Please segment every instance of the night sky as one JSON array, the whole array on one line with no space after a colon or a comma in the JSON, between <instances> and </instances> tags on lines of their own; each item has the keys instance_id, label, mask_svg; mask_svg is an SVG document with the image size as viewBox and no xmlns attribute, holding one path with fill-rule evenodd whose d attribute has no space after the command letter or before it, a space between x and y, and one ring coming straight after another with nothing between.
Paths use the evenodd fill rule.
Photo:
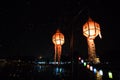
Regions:
<instances>
[{"instance_id":1,"label":"night sky","mask_svg":"<svg viewBox=\"0 0 120 80\"><path fill-rule=\"evenodd\" d=\"M70 53L70 45L71 31L73 31L74 37L74 51L79 52L80 55L85 56L86 56L87 52L87 43L86 38L82 33L82 26L87 20L89 15L94 21L95 21L99 23L101 27L101 33L103 38L101 39L97 36L95 40L96 45L96 49L97 55L98 55L102 58L107 59L113 61L117 61L119 58L119 50L120 42L119 35L120 29L119 31L120 23L120 17L119 6L118 2L97 0L45 0L40 0L36 1L32 0L18 0L14 2L14 1L9 0L8 2L5 1L0 3L0 55L1 57L6 56L38 56L43 55L47 57L54 55L54 45L52 42L52 36L56 31L58 27L65 36L65 43L63 46L63 55L69 55Z\"/></svg>"}]
</instances>

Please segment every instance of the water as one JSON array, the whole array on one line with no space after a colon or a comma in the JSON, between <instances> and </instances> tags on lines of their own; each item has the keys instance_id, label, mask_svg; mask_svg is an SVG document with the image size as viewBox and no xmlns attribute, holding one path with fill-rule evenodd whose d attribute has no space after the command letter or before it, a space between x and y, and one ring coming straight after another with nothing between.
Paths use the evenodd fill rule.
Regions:
<instances>
[{"instance_id":1,"label":"water","mask_svg":"<svg viewBox=\"0 0 120 80\"><path fill-rule=\"evenodd\" d=\"M64 66L51 65L45 64L44 65L42 64L24 63L26 62L23 63L21 62L11 62L1 65L0 70L0 78L2 78L2 80L69 80L69 79L71 75L70 67L71 68L69 65ZM69 69L68 67L69 66Z\"/></svg>"},{"instance_id":2,"label":"water","mask_svg":"<svg viewBox=\"0 0 120 80\"><path fill-rule=\"evenodd\" d=\"M59 65L49 64L37 64L30 62L14 62L8 61L10 62L0 62L0 80L96 80L95 78L95 74L91 71L86 68L82 63L82 65L80 64L64 64L57 66ZM105 72L103 73L104 75L103 80L109 80L107 74L105 76ZM115 76L114 76L114 80L117 80L119 79L115 79ZM115 74L113 75L117 75Z\"/></svg>"}]
</instances>

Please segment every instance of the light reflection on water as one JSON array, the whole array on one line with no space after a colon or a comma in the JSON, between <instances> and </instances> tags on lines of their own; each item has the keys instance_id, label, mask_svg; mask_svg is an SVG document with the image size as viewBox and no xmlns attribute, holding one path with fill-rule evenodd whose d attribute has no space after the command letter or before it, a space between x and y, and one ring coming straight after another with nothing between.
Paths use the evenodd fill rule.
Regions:
<instances>
[{"instance_id":1,"label":"light reflection on water","mask_svg":"<svg viewBox=\"0 0 120 80\"><path fill-rule=\"evenodd\" d=\"M40 73L40 75L47 75L45 77L49 77L52 78L50 80L52 79L52 80L67 80L69 78L70 75L66 74L67 71L69 73L70 71L68 71L69 69L67 69L64 67L63 66L57 66L57 65L34 65L34 71L36 71ZM67 75L67 76L66 75ZM42 77L43 77L43 76ZM66 77L65 76L66 76ZM49 79L49 78L48 79ZM66 79L65 79L66 78Z\"/></svg>"},{"instance_id":2,"label":"light reflection on water","mask_svg":"<svg viewBox=\"0 0 120 80\"><path fill-rule=\"evenodd\" d=\"M93 68L93 70L91 70L92 68L90 65L90 71L87 70L89 69L84 69L86 68L82 65L74 64L74 66L71 66L71 64L64 65L66 64L61 65L47 64L35 64L31 63L19 62L11 62L7 63L3 63L5 64L1 63L0 66L0 78L3 80L71 80L72 77L72 80L79 80L77 79L84 80L95 80L95 76L94 76L93 72L97 72L96 71L95 69L97 68ZM106 76L104 76L105 80L108 80ZM73 72L71 71L74 70ZM115 75L118 73L114 74ZM87 78L86 76L87 74ZM117 78L116 80L118 80Z\"/></svg>"},{"instance_id":3,"label":"light reflection on water","mask_svg":"<svg viewBox=\"0 0 120 80\"><path fill-rule=\"evenodd\" d=\"M34 70L37 70L38 72L42 72L46 70L47 67L43 65L35 65L34 68Z\"/></svg>"},{"instance_id":4,"label":"light reflection on water","mask_svg":"<svg viewBox=\"0 0 120 80\"><path fill-rule=\"evenodd\" d=\"M82 71L81 70L82 66L75 65L72 67L71 64L64 64L58 65L54 64L56 65L52 64L38 64L23 62L9 62L11 63L6 63L6 65L2 66L0 70L0 77L4 78L2 79L5 80L71 80L71 78L78 78L78 79L80 78L82 80L81 77L85 77L82 75L84 75ZM74 69L74 73L72 73L72 69L73 67ZM72 79L75 80L77 79ZM81 75L83 76L80 76Z\"/></svg>"},{"instance_id":5,"label":"light reflection on water","mask_svg":"<svg viewBox=\"0 0 120 80\"><path fill-rule=\"evenodd\" d=\"M48 71L52 73L54 74L52 75L61 75L62 73L62 76L65 72L65 69L62 67L57 67L59 66L52 67L48 65L44 66L46 65L35 65L34 68L34 70L37 70L39 72ZM50 71L50 69L51 69L51 70Z\"/></svg>"},{"instance_id":6,"label":"light reflection on water","mask_svg":"<svg viewBox=\"0 0 120 80\"><path fill-rule=\"evenodd\" d=\"M65 70L64 72L64 68L60 67L56 67L56 69L55 67L53 73L54 71L55 75L64 74Z\"/></svg>"},{"instance_id":7,"label":"light reflection on water","mask_svg":"<svg viewBox=\"0 0 120 80\"><path fill-rule=\"evenodd\" d=\"M47 65L34 64L26 63L9 63L11 64L6 64L5 66L1 68L0 73L0 77L4 80L63 80L64 76L65 76L65 72L67 72L67 71L63 66L61 67L62 66Z\"/></svg>"},{"instance_id":8,"label":"light reflection on water","mask_svg":"<svg viewBox=\"0 0 120 80\"><path fill-rule=\"evenodd\" d=\"M84 80L84 79L85 78L90 78L85 76L89 74L88 72L87 74L84 72L87 72L83 69L84 67L76 65L73 66L74 70L74 73L72 73L71 66L72 68L71 64L56 65L52 64L38 64L28 63L24 63L18 62L20 63L11 63L4 65L4 68L3 65L1 69L0 70L0 76L2 79L3 80L72 80L70 79L75 80L79 79ZM93 79L93 77L89 77L91 78ZM89 80L87 79L85 79L85 80ZM74 78L76 79L73 79Z\"/></svg>"}]
</instances>

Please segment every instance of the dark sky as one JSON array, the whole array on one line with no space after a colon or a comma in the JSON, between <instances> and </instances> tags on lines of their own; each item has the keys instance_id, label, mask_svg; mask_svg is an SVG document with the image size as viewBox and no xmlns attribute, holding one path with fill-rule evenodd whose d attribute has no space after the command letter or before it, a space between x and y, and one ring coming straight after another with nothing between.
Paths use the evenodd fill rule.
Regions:
<instances>
[{"instance_id":1,"label":"dark sky","mask_svg":"<svg viewBox=\"0 0 120 80\"><path fill-rule=\"evenodd\" d=\"M31 56L48 55L50 56L54 54L54 46L52 42L52 36L55 32L57 28L60 28L61 32L65 35L65 43L63 46L63 53L64 55L69 54L70 50L69 47L70 39L71 35L70 34L72 29L74 32L74 50L78 52L82 55L86 55L87 51L87 43L86 39L82 34L82 25L85 23L89 16L95 21L99 23L101 27L101 33L103 37L101 40L98 36L95 40L96 46L96 50L99 56L103 58L113 60L114 58L116 62L119 58L119 50L120 41L119 37L120 17L119 6L118 2L114 1L94 0L37 0L39 1L31 0L16 0L15 2L10 0L10 1L6 2L6 1L0 3L0 56Z\"/></svg>"}]
</instances>

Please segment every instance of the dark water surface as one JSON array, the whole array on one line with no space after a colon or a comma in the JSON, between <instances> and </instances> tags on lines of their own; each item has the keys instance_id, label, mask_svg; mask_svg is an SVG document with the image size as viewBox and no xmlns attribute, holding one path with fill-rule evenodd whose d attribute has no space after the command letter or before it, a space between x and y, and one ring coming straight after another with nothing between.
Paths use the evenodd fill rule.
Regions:
<instances>
[{"instance_id":1,"label":"dark water surface","mask_svg":"<svg viewBox=\"0 0 120 80\"><path fill-rule=\"evenodd\" d=\"M71 74L70 68L72 68L68 65L64 66L50 65L46 64L48 65L44 64L45 65L41 64L43 65L38 64L26 63L13 63L9 62L11 63L1 63L0 72L0 78L3 80L66 80L64 79L68 80L70 78Z\"/></svg>"},{"instance_id":2,"label":"dark water surface","mask_svg":"<svg viewBox=\"0 0 120 80\"><path fill-rule=\"evenodd\" d=\"M83 65L79 64L64 64L60 65L48 64L36 64L29 62L31 63L27 62L8 62L6 63L0 63L0 80L96 80L95 78L95 74L94 76L93 72L91 72L83 67ZM103 80L107 80L105 79L107 78L103 79ZM117 78L116 80L118 80Z\"/></svg>"}]
</instances>

